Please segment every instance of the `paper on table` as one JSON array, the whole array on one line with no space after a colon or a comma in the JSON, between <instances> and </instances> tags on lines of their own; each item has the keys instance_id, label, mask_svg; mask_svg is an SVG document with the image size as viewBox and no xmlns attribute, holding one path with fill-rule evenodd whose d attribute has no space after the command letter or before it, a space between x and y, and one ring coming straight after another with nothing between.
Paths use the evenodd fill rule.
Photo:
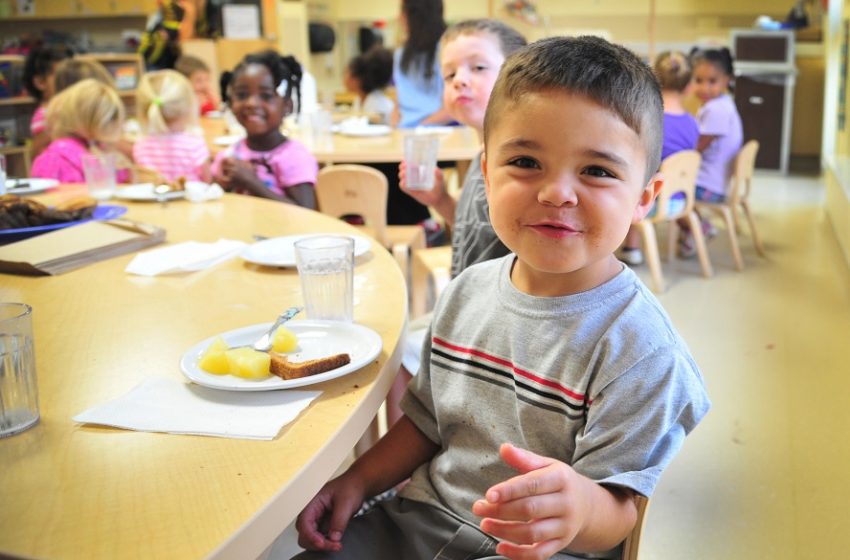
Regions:
<instances>
[{"instance_id":1,"label":"paper on table","mask_svg":"<svg viewBox=\"0 0 850 560\"><path fill-rule=\"evenodd\" d=\"M243 242L234 240L221 239L213 243L204 243L189 241L138 254L128 265L124 271L133 274L147 276L162 274L198 271L223 262L240 254L247 244Z\"/></svg>"},{"instance_id":2,"label":"paper on table","mask_svg":"<svg viewBox=\"0 0 850 560\"><path fill-rule=\"evenodd\" d=\"M73 417L74 421L141 431L199 435L243 439L272 440L282 427L293 421L322 391L291 391L237 392L221 391L162 377L154 377L146 380L122 397L91 408Z\"/></svg>"}]
</instances>

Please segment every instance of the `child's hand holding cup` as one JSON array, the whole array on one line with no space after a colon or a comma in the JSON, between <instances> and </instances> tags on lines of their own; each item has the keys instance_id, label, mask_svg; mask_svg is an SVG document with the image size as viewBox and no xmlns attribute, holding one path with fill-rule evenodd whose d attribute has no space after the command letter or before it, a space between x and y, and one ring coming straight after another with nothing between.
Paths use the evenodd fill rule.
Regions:
<instances>
[{"instance_id":1,"label":"child's hand holding cup","mask_svg":"<svg viewBox=\"0 0 850 560\"><path fill-rule=\"evenodd\" d=\"M411 190L433 190L439 143L439 136L435 134L411 134L404 137L404 155L406 187Z\"/></svg>"}]
</instances>

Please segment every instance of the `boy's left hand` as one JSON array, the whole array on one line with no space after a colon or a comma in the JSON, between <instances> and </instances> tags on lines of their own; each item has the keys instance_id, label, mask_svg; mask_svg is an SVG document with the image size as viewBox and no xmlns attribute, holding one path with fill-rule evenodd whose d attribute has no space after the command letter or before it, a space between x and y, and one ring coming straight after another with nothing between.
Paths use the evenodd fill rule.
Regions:
<instances>
[{"instance_id":1,"label":"boy's left hand","mask_svg":"<svg viewBox=\"0 0 850 560\"><path fill-rule=\"evenodd\" d=\"M514 560L539 559L548 558L569 545L584 526L591 497L586 495L578 474L569 466L561 461L541 456L509 444L503 444L500 448L500 455L507 464L522 474L493 486L486 491L485 498L473 503L472 512L483 518L480 524L481 530L504 541L497 546L498 553Z\"/></svg>"}]
</instances>

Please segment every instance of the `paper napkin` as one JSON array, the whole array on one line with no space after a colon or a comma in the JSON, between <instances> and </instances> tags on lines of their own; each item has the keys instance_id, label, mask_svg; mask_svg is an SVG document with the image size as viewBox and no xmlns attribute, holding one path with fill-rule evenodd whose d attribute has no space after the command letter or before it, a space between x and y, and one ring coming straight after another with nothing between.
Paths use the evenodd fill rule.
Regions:
<instances>
[{"instance_id":1,"label":"paper napkin","mask_svg":"<svg viewBox=\"0 0 850 560\"><path fill-rule=\"evenodd\" d=\"M120 398L91 408L73 417L74 421L140 431L199 435L243 439L272 440L282 427L296 418L322 392L283 390L252 392L222 391L163 377L155 377L148 379Z\"/></svg>"},{"instance_id":2,"label":"paper napkin","mask_svg":"<svg viewBox=\"0 0 850 560\"><path fill-rule=\"evenodd\" d=\"M189 241L141 253L136 256L128 265L125 270L129 273L138 275L151 276L162 274L198 271L218 264L236 256L248 245L244 242L222 239L214 243L205 243Z\"/></svg>"}]
</instances>

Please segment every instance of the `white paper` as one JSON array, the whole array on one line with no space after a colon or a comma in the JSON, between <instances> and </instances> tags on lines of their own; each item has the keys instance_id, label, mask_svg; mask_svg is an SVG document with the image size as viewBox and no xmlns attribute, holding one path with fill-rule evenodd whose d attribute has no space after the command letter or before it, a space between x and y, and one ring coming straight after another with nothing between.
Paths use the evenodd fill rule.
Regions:
<instances>
[{"instance_id":1,"label":"white paper","mask_svg":"<svg viewBox=\"0 0 850 560\"><path fill-rule=\"evenodd\" d=\"M225 4L222 9L222 15L224 35L226 38L237 39L255 39L260 37L260 19L258 6L254 5L247 5Z\"/></svg>"},{"instance_id":2,"label":"white paper","mask_svg":"<svg viewBox=\"0 0 850 560\"><path fill-rule=\"evenodd\" d=\"M243 439L273 440L283 426L295 419L322 392L286 390L255 392L222 391L163 377L154 377L146 380L122 397L93 407L73 417L73 421L140 431L199 435Z\"/></svg>"},{"instance_id":3,"label":"white paper","mask_svg":"<svg viewBox=\"0 0 850 560\"><path fill-rule=\"evenodd\" d=\"M152 276L163 274L189 272L200 270L219 264L236 256L242 252L247 245L243 242L234 240L221 239L214 243L203 243L190 241L144 252L135 256L125 269L128 273L145 276Z\"/></svg>"}]
</instances>

